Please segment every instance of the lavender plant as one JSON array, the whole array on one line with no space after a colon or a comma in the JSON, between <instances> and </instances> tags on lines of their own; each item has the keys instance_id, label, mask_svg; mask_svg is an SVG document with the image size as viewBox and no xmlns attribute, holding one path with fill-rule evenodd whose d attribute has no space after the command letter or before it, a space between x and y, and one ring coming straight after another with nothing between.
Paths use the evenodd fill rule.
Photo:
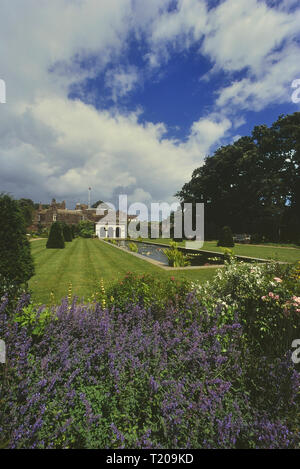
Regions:
<instances>
[{"instance_id":1,"label":"lavender plant","mask_svg":"<svg viewBox=\"0 0 300 469\"><path fill-rule=\"evenodd\" d=\"M97 303L90 305L76 304L76 298L70 306L66 298L45 323L43 335L33 341L29 327L5 318L5 301L0 307L0 336L5 338L8 356L1 382L0 432L3 446L11 448L250 448L294 448L299 446L299 436L295 424L297 412L297 395L300 375L283 358L270 373L270 380L255 383L259 388L261 399L255 399L248 389L252 385L247 374L247 352L243 338L243 328L235 314L225 325L221 319L224 308L221 304L211 309L204 307L196 292L184 296L180 303L168 303L159 322L150 307L129 303L121 307L112 305L106 309ZM271 386L277 392L273 402L263 401L264 391ZM22 298L17 307L17 313L27 304L29 298ZM275 401L281 403L276 416L272 407Z\"/></svg>"}]
</instances>

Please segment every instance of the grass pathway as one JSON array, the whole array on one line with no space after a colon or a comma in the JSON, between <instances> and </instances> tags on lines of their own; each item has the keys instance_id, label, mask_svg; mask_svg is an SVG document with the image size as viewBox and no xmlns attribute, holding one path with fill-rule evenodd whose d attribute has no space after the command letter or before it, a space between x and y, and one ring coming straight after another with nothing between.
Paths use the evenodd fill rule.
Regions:
<instances>
[{"instance_id":1,"label":"grass pathway","mask_svg":"<svg viewBox=\"0 0 300 469\"><path fill-rule=\"evenodd\" d=\"M254 257L264 259L271 259L279 261L288 262L292 263L300 260L300 248L295 247L291 247L287 248L282 246L261 245L241 244L235 244L233 250L234 254L244 256ZM222 252L222 248L218 247L216 241L205 241L202 250L218 252ZM148 239L144 241L150 242L154 242L166 244L169 244L171 240L169 239ZM177 244L184 246L184 242L182 242Z\"/></svg>"},{"instance_id":2,"label":"grass pathway","mask_svg":"<svg viewBox=\"0 0 300 469\"><path fill-rule=\"evenodd\" d=\"M94 292L102 277L106 286L123 278L126 272L130 271L140 275L146 272L160 278L174 277L178 279L183 279L204 281L213 277L216 269L204 269L185 271L165 271L154 265L96 239L89 239L77 238L71 243L66 243L65 249L46 249L46 239L38 240L31 244L31 249L35 263L36 274L30 279L29 286L33 293L33 299L37 302L48 304L50 300L50 292L53 292L56 303L60 302L61 298L67 295L69 283L72 282L73 293L80 298L84 297L86 299Z\"/></svg>"}]
</instances>

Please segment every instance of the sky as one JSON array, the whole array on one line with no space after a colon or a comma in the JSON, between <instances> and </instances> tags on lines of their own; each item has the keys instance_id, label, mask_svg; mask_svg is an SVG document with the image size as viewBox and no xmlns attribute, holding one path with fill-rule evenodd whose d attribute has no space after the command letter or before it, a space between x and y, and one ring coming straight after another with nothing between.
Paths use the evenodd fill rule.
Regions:
<instances>
[{"instance_id":1,"label":"sky","mask_svg":"<svg viewBox=\"0 0 300 469\"><path fill-rule=\"evenodd\" d=\"M254 125L271 125L280 115L300 111L300 104L292 100L292 82L300 77L300 1L290 0L30 0L0 0L0 79L6 83L6 104L0 104L0 192L8 192L16 198L31 198L36 202L49 203L51 199L66 200L68 208L74 208L76 202L87 203L89 186L93 203L99 199L115 203L119 194L128 194L128 203L175 202L174 194L191 178L193 170L202 165L206 156L212 155L219 146L232 143L241 136L250 135Z\"/></svg>"}]
</instances>

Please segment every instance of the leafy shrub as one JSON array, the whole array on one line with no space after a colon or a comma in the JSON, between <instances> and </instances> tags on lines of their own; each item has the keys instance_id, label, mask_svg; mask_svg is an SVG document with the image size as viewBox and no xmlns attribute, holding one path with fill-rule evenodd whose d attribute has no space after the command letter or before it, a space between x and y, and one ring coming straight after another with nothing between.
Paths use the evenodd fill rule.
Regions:
<instances>
[{"instance_id":1,"label":"leafy shrub","mask_svg":"<svg viewBox=\"0 0 300 469\"><path fill-rule=\"evenodd\" d=\"M297 302L300 287L299 278L297 274L297 267L280 265L275 263L261 264L256 265L236 262L232 260L224 269L220 269L213 280L204 287L198 287L199 295L206 296L213 296L238 311L247 339L253 350L260 354L266 353L272 356L281 356L288 351L294 338L300 337L299 318L299 306Z\"/></svg>"},{"instance_id":2,"label":"leafy shrub","mask_svg":"<svg viewBox=\"0 0 300 469\"><path fill-rule=\"evenodd\" d=\"M34 265L30 250L30 245L26 235L25 221L19 203L8 195L0 194L0 276L4 277L6 283L15 285L16 287L25 283L31 278L34 273ZM4 289L0 285L0 290Z\"/></svg>"},{"instance_id":3,"label":"leafy shrub","mask_svg":"<svg viewBox=\"0 0 300 469\"><path fill-rule=\"evenodd\" d=\"M49 236L46 244L46 248L57 248L61 249L65 248L64 238L62 228L62 226L60 222L54 222L51 226Z\"/></svg>"},{"instance_id":4,"label":"leafy shrub","mask_svg":"<svg viewBox=\"0 0 300 469\"><path fill-rule=\"evenodd\" d=\"M43 305L38 305L28 304L28 306L25 306L17 311L14 317L14 321L18 323L23 327L26 327L30 335L35 336L39 336L43 335L45 328L47 324L53 317L53 313L51 309L47 308ZM55 316L56 321L58 316Z\"/></svg>"},{"instance_id":5,"label":"leafy shrub","mask_svg":"<svg viewBox=\"0 0 300 469\"><path fill-rule=\"evenodd\" d=\"M24 294L28 293L28 288L17 284L12 282L2 275L0 273L0 301L1 299L4 305L5 302L5 307L6 315L10 315L14 311L19 300Z\"/></svg>"},{"instance_id":6,"label":"leafy shrub","mask_svg":"<svg viewBox=\"0 0 300 469\"><path fill-rule=\"evenodd\" d=\"M190 265L190 261L188 260L188 256L186 256L183 252L178 249L178 244L175 242L171 241L170 244L170 248L164 249L163 251L167 258L169 263L169 266L176 267L183 267L189 265Z\"/></svg>"},{"instance_id":7,"label":"leafy shrub","mask_svg":"<svg viewBox=\"0 0 300 469\"><path fill-rule=\"evenodd\" d=\"M87 220L83 220L82 222L81 220L77 226L77 230L78 236L85 238L92 238L94 234L95 230L94 227L94 223Z\"/></svg>"},{"instance_id":8,"label":"leafy shrub","mask_svg":"<svg viewBox=\"0 0 300 469\"><path fill-rule=\"evenodd\" d=\"M138 305L129 305L121 311L103 309L99 306L69 305L65 299L56 310L56 318L47 323L41 340L33 342L28 329L17 324L0 321L0 335L5 337L8 357L5 378L2 384L2 406L0 416L1 437L9 448L243 448L296 448L299 444L299 431L293 427L292 409L296 416L295 399L300 377L282 362L280 366L280 376L270 374L270 380L259 382L262 400L265 390L271 386L278 400L286 390L279 386L283 376L289 386L289 395L284 397L276 416L267 403L260 400L255 408L245 387L244 362L248 355L243 353L241 324L232 321L219 327L221 307L207 311L193 292L186 296L180 307L164 306L164 319L159 322L155 319L151 308L146 309Z\"/></svg>"},{"instance_id":9,"label":"leafy shrub","mask_svg":"<svg viewBox=\"0 0 300 469\"><path fill-rule=\"evenodd\" d=\"M177 308L184 301L185 297L189 290L189 283L185 281L177 281L172 277L168 280L160 280L148 274L138 276L129 271L122 280L110 286L104 296L109 307L113 307L117 311L124 311L128 309L128 305L138 305L145 308L151 308L152 312L156 318L161 317L164 313L166 306L171 305L177 305ZM101 302L103 298L103 291L100 287L96 293L97 300Z\"/></svg>"},{"instance_id":10,"label":"leafy shrub","mask_svg":"<svg viewBox=\"0 0 300 469\"><path fill-rule=\"evenodd\" d=\"M227 247L234 247L233 235L231 230L230 227L226 226L224 227L223 227L221 231L220 238L217 244L218 246Z\"/></svg>"},{"instance_id":11,"label":"leafy shrub","mask_svg":"<svg viewBox=\"0 0 300 469\"><path fill-rule=\"evenodd\" d=\"M137 251L138 253L138 246L134 243L132 242L128 244L128 246L130 250L131 251L136 253Z\"/></svg>"}]
</instances>

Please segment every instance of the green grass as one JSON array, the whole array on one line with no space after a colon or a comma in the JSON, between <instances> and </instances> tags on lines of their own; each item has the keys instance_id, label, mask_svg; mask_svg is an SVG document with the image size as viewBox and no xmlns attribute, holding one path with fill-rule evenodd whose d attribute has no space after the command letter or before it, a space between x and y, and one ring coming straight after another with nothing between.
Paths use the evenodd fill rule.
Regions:
<instances>
[{"instance_id":1,"label":"green grass","mask_svg":"<svg viewBox=\"0 0 300 469\"><path fill-rule=\"evenodd\" d=\"M149 273L161 278L173 277L181 279L204 281L213 277L216 269L202 269L182 271L172 271L168 272L150 263L96 239L89 239L77 238L71 243L66 243L65 249L46 249L46 240L36 240L31 243L31 249L35 263L36 274L29 282L29 286L32 291L34 301L47 304L50 302L50 293L53 292L56 304L67 295L69 283L71 281L73 294L79 297L87 299L94 291L101 278L103 278L105 286L123 278L128 270L137 274Z\"/></svg>"},{"instance_id":2,"label":"green grass","mask_svg":"<svg viewBox=\"0 0 300 469\"><path fill-rule=\"evenodd\" d=\"M264 245L259 246L247 244L236 244L233 249L234 254L244 256L254 257L264 259L271 259L279 261L288 262L292 263L300 260L300 248L286 248L281 246L271 245L266 246ZM218 252L222 252L222 248L217 246L217 241L205 241L202 250ZM143 241L161 243L165 244L169 244L171 240L169 239L146 239ZM177 244L184 246L184 241Z\"/></svg>"}]
</instances>

